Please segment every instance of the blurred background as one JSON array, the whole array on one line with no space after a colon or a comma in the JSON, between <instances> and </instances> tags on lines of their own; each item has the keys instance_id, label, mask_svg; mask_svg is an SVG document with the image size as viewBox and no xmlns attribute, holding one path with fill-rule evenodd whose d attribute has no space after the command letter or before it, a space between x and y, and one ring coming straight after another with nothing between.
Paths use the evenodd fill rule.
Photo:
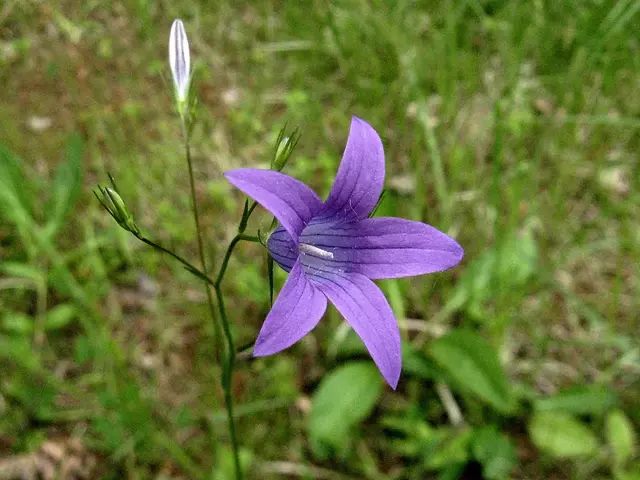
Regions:
<instances>
[{"instance_id":1,"label":"blurred background","mask_svg":"<svg viewBox=\"0 0 640 480\"><path fill-rule=\"evenodd\" d=\"M223 171L241 166L268 167L280 128L300 126L302 137L285 172L312 185L322 197L329 191L344 147L352 114L367 120L380 134L385 145L388 193L378 213L426 221L456 238L467 252L457 268L435 275L380 282L402 327L404 368L397 392L387 388L360 343L333 308L312 334L281 355L239 361L233 388L242 453L249 478L480 479L640 479L637 435L640 418L640 283L640 2L636 0L507 0L234 2L123 0L112 2L2 0L0 14L0 479L70 478L232 478L232 465L216 354L202 285L178 264L143 245L115 224L91 192L111 174L144 233L195 262L198 256L178 119L173 108L167 54L169 28L175 16L184 19L195 67L194 89L199 99L192 143L198 189L211 271L235 233L245 199L222 178ZM237 346L252 343L270 307L265 249L244 243L235 252L224 287ZM258 208L247 232L268 227L271 218Z\"/></svg>"}]
</instances>

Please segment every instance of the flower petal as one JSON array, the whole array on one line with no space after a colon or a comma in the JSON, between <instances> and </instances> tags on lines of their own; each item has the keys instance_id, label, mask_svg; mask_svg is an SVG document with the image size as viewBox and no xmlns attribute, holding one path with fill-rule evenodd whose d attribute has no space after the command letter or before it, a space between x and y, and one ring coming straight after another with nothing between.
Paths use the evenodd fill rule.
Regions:
<instances>
[{"instance_id":1,"label":"flower petal","mask_svg":"<svg viewBox=\"0 0 640 480\"><path fill-rule=\"evenodd\" d=\"M314 245L315 249L327 252L324 256L300 255L303 265L335 271L360 273L372 279L397 278L431 273L445 270L458 264L463 256L463 250L457 242L435 228L423 223L392 217L376 217L348 224L312 223L304 230L299 239L300 244Z\"/></svg>"},{"instance_id":2,"label":"flower petal","mask_svg":"<svg viewBox=\"0 0 640 480\"><path fill-rule=\"evenodd\" d=\"M270 236L267 241L267 246L272 257L284 271L290 272L298 256L298 246L297 244L283 227L278 227Z\"/></svg>"},{"instance_id":3,"label":"flower petal","mask_svg":"<svg viewBox=\"0 0 640 480\"><path fill-rule=\"evenodd\" d=\"M235 186L259 203L272 214L273 214L294 239L297 238L311 218L320 210L322 203L318 196L307 186L301 182L291 177L281 173L269 170L251 169L238 169L225 173L225 177Z\"/></svg>"},{"instance_id":4,"label":"flower petal","mask_svg":"<svg viewBox=\"0 0 640 480\"><path fill-rule=\"evenodd\" d=\"M255 344L253 355L258 356L271 355L291 346L312 330L326 311L327 299L306 277L300 264L296 262L293 267L290 274L278 296L262 327Z\"/></svg>"},{"instance_id":5,"label":"flower petal","mask_svg":"<svg viewBox=\"0 0 640 480\"><path fill-rule=\"evenodd\" d=\"M367 218L377 203L383 188L385 172L384 152L381 140L376 131L367 123L357 117L353 117L347 143L341 163L331 191L322 211L321 217L340 219L350 221Z\"/></svg>"},{"instance_id":6,"label":"flower petal","mask_svg":"<svg viewBox=\"0 0 640 480\"><path fill-rule=\"evenodd\" d=\"M328 273L319 273L309 276L310 280L321 291L325 294L361 338L386 381L394 390L397 385L401 371L401 349L399 328L389 305L381 290L370 280L361 274L353 273L344 275Z\"/></svg>"}]
</instances>

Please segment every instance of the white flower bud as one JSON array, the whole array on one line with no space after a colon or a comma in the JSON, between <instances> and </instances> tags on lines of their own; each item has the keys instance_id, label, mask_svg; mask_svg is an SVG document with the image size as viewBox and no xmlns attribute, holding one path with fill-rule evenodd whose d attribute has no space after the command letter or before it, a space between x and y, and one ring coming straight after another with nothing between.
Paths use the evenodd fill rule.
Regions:
<instances>
[{"instance_id":1,"label":"white flower bud","mask_svg":"<svg viewBox=\"0 0 640 480\"><path fill-rule=\"evenodd\" d=\"M169 60L175 88L177 99L179 103L185 103L187 100L190 81L190 53L188 40L183 23L180 19L175 19L170 30L169 51Z\"/></svg>"}]
</instances>

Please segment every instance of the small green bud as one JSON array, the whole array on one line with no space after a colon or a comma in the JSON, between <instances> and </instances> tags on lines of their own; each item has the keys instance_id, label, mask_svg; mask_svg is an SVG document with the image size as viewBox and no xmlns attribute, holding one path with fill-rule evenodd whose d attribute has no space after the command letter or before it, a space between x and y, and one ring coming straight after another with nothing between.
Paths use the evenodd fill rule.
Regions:
<instances>
[{"instance_id":1,"label":"small green bud","mask_svg":"<svg viewBox=\"0 0 640 480\"><path fill-rule=\"evenodd\" d=\"M121 227L135 234L139 234L139 230L132 216L128 210L124 202L118 193L114 188L104 187L98 187L102 195L101 197L96 194L101 203L109 212Z\"/></svg>"},{"instance_id":2,"label":"small green bud","mask_svg":"<svg viewBox=\"0 0 640 480\"><path fill-rule=\"evenodd\" d=\"M293 152L294 149L300 138L299 128L297 128L288 136L284 136L284 127L280 132L272 164L272 170L281 171L285 166Z\"/></svg>"},{"instance_id":3,"label":"small green bud","mask_svg":"<svg viewBox=\"0 0 640 480\"><path fill-rule=\"evenodd\" d=\"M104 189L107 195L104 197L108 198L110 205L109 205L116 214L116 218L124 218L128 216L128 212L124 203L124 202L118 193L112 188L107 187Z\"/></svg>"}]
</instances>

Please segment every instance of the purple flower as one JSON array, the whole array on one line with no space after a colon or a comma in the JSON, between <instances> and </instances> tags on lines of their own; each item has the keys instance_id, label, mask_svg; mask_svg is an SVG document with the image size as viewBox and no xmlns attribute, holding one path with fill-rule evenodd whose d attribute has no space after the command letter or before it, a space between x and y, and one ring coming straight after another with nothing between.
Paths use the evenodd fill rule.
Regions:
<instances>
[{"instance_id":1,"label":"purple flower","mask_svg":"<svg viewBox=\"0 0 640 480\"><path fill-rule=\"evenodd\" d=\"M393 217L368 218L379 198L383 187L385 172L383 145L376 131L361 119L353 117L347 145L331 192L325 203L308 187L296 179L272 170L238 169L226 173L227 179L273 214L282 225L272 233L267 243L271 255L280 266L290 274L263 325L255 344L254 356L271 355L291 346L312 330L325 312L329 299L363 341L383 376L392 388L396 388L401 369L401 349L399 329L389 304L381 291L371 280L419 275L445 270L459 264L464 252L456 241L433 227L422 223Z\"/></svg>"}]
</instances>

